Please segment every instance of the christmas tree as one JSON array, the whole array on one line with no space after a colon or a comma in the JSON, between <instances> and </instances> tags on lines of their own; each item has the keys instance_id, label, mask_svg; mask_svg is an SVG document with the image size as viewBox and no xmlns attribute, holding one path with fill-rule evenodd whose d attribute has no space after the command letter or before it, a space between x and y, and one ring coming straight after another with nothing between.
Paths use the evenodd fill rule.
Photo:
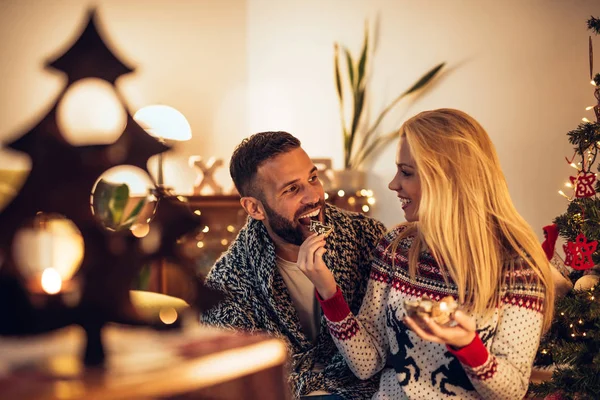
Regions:
<instances>
[{"instance_id":1,"label":"christmas tree","mask_svg":"<svg viewBox=\"0 0 600 400\"><path fill-rule=\"evenodd\" d=\"M585 108L595 112L595 122L584 118L578 127L567 134L575 151L568 163L578 171L566 185L574 190L571 196L560 191L569 201L567 211L554 220L554 225L545 228L546 238L544 249L548 257L555 262L554 244L558 235L566 239L564 264L572 268L568 276L574 286L566 295L557 299L554 322L541 342L536 359L536 366L554 368L551 380L530 386L532 394L550 399L600 399L600 267L600 249L597 244L600 237L600 184L593 169L600 172L600 164L597 159L600 148L600 74L593 75L593 61L592 40L590 35L589 41L590 65L590 79L595 88L596 105ZM587 22L589 30L600 35L600 19L592 17Z\"/></svg>"}]
</instances>

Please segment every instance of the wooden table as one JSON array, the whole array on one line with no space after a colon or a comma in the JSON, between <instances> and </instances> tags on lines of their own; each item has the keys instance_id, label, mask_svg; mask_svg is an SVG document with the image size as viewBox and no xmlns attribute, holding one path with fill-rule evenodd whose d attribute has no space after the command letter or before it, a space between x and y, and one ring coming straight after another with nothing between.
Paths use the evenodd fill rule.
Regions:
<instances>
[{"instance_id":1,"label":"wooden table","mask_svg":"<svg viewBox=\"0 0 600 400\"><path fill-rule=\"evenodd\" d=\"M107 352L107 360L105 368L84 368L78 356L84 344L85 336L79 327L70 327L40 337L26 338L0 338L0 399L6 399L155 399L259 399L272 400L289 399L285 368L286 350L282 341L268 337L229 333L211 328L197 327L180 332L158 332L147 329L112 325L105 328L103 336Z\"/></svg>"}]
</instances>

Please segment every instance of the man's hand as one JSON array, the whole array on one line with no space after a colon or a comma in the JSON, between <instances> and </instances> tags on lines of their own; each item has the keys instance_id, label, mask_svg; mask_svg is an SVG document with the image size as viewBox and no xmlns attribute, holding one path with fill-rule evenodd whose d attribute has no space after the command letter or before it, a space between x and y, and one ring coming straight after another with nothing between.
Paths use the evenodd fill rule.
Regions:
<instances>
[{"instance_id":1,"label":"man's hand","mask_svg":"<svg viewBox=\"0 0 600 400\"><path fill-rule=\"evenodd\" d=\"M324 236L313 234L306 239L300 247L297 263L298 267L308 278L314 285L319 294L323 300L327 300L333 296L337 289L337 284L333 275L324 262L322 257L326 250L324 246L326 244Z\"/></svg>"}]
</instances>

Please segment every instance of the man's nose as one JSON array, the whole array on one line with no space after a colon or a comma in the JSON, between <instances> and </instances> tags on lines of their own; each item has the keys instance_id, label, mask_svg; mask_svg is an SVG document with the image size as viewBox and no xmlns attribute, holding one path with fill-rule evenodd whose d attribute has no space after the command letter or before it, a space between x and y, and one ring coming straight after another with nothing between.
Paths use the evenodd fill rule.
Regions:
<instances>
[{"instance_id":1,"label":"man's nose","mask_svg":"<svg viewBox=\"0 0 600 400\"><path fill-rule=\"evenodd\" d=\"M319 202L320 198L319 192L316 187L310 186L305 190L305 194L303 200L305 204L311 204Z\"/></svg>"}]
</instances>

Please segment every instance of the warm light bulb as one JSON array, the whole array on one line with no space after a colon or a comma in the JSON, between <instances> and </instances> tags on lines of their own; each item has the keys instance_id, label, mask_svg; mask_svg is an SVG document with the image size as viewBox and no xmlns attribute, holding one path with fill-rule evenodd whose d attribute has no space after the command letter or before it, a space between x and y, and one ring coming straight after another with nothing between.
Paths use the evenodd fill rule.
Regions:
<instances>
[{"instance_id":1,"label":"warm light bulb","mask_svg":"<svg viewBox=\"0 0 600 400\"><path fill-rule=\"evenodd\" d=\"M374 205L376 201L374 197L369 197L367 200L368 204L373 205Z\"/></svg>"},{"instance_id":2,"label":"warm light bulb","mask_svg":"<svg viewBox=\"0 0 600 400\"><path fill-rule=\"evenodd\" d=\"M202 241L198 241L200 242L197 242L197 246L198 248L202 248L204 247L204 243Z\"/></svg>"},{"instance_id":3,"label":"warm light bulb","mask_svg":"<svg viewBox=\"0 0 600 400\"><path fill-rule=\"evenodd\" d=\"M221 243L223 246L227 246L229 242L228 241L227 239L223 239L222 238Z\"/></svg>"},{"instance_id":4,"label":"warm light bulb","mask_svg":"<svg viewBox=\"0 0 600 400\"><path fill-rule=\"evenodd\" d=\"M569 188L572 188L573 187L571 183L570 182L566 182L568 183L565 183L565 186Z\"/></svg>"},{"instance_id":5,"label":"warm light bulb","mask_svg":"<svg viewBox=\"0 0 600 400\"><path fill-rule=\"evenodd\" d=\"M175 309L171 307L166 307L168 308L162 308L159 313L159 317L162 322L167 325L173 324L177 319L178 318L178 314L176 310Z\"/></svg>"},{"instance_id":6,"label":"warm light bulb","mask_svg":"<svg viewBox=\"0 0 600 400\"><path fill-rule=\"evenodd\" d=\"M48 268L43 271L41 278L41 284L42 288L46 293L51 294L55 294L60 292L62 285L62 280L60 274L54 268Z\"/></svg>"},{"instance_id":7,"label":"warm light bulb","mask_svg":"<svg viewBox=\"0 0 600 400\"><path fill-rule=\"evenodd\" d=\"M202 229L203 234L204 233L208 233L210 229L208 225L206 226Z\"/></svg>"},{"instance_id":8,"label":"warm light bulb","mask_svg":"<svg viewBox=\"0 0 600 400\"><path fill-rule=\"evenodd\" d=\"M191 128L187 120L183 114L174 108L164 105L149 105L138 110L134 115L134 120L151 135L158 138L171 140L184 141L191 139Z\"/></svg>"},{"instance_id":9,"label":"warm light bulb","mask_svg":"<svg viewBox=\"0 0 600 400\"><path fill-rule=\"evenodd\" d=\"M588 118L584 117L583 116L582 121L587 123L590 122Z\"/></svg>"},{"instance_id":10,"label":"warm light bulb","mask_svg":"<svg viewBox=\"0 0 600 400\"><path fill-rule=\"evenodd\" d=\"M339 197L344 197L345 195L345 191L343 190L339 190L337 194L338 194Z\"/></svg>"},{"instance_id":11,"label":"warm light bulb","mask_svg":"<svg viewBox=\"0 0 600 400\"><path fill-rule=\"evenodd\" d=\"M596 82L593 80L591 80L590 83L595 86L596 86Z\"/></svg>"},{"instance_id":12,"label":"warm light bulb","mask_svg":"<svg viewBox=\"0 0 600 400\"><path fill-rule=\"evenodd\" d=\"M133 224L130 229L133 235L138 238L143 238L143 237L147 236L150 231L150 225L146 223L136 223L138 224Z\"/></svg>"},{"instance_id":13,"label":"warm light bulb","mask_svg":"<svg viewBox=\"0 0 600 400\"><path fill-rule=\"evenodd\" d=\"M324 195L324 199L327 200L328 200L329 196L328 193L325 193Z\"/></svg>"},{"instance_id":14,"label":"warm light bulb","mask_svg":"<svg viewBox=\"0 0 600 400\"><path fill-rule=\"evenodd\" d=\"M34 218L30 226L24 227L18 230L13 239L13 253L16 264L23 276L27 279L36 279L47 269L51 269L58 273L62 280L69 280L79 268L84 255L84 241L78 228L72 221L59 214L38 213Z\"/></svg>"},{"instance_id":15,"label":"warm light bulb","mask_svg":"<svg viewBox=\"0 0 600 400\"><path fill-rule=\"evenodd\" d=\"M586 111L588 111L594 108L594 106L588 106L587 108L586 106Z\"/></svg>"},{"instance_id":16,"label":"warm light bulb","mask_svg":"<svg viewBox=\"0 0 600 400\"><path fill-rule=\"evenodd\" d=\"M368 205L363 205L362 207L362 211L365 212L369 212L370 208Z\"/></svg>"},{"instance_id":17,"label":"warm light bulb","mask_svg":"<svg viewBox=\"0 0 600 400\"><path fill-rule=\"evenodd\" d=\"M122 104L116 94L114 86L106 81L96 78L85 78L71 85L59 103L56 112L56 121L62 134L71 144L79 146L97 144L107 144L115 142L124 130L127 122L127 114Z\"/></svg>"},{"instance_id":18,"label":"warm light bulb","mask_svg":"<svg viewBox=\"0 0 600 400\"><path fill-rule=\"evenodd\" d=\"M574 163L573 162L569 165L572 167L576 169L578 169L578 166Z\"/></svg>"},{"instance_id":19,"label":"warm light bulb","mask_svg":"<svg viewBox=\"0 0 600 400\"><path fill-rule=\"evenodd\" d=\"M235 231L235 227L232 225L228 225L227 227L227 231L232 233L233 232Z\"/></svg>"}]
</instances>

